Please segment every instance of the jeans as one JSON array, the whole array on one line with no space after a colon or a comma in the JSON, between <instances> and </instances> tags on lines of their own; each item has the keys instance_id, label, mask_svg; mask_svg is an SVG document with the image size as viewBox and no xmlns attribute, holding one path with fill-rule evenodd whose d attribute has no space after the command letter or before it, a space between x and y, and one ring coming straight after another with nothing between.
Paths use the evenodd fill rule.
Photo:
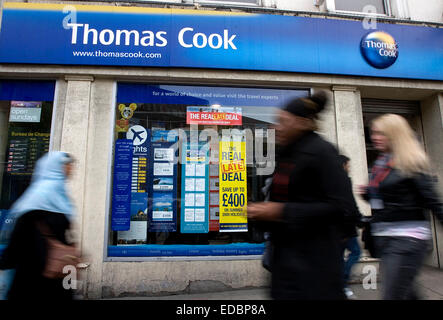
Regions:
<instances>
[{"instance_id":1,"label":"jeans","mask_svg":"<svg viewBox=\"0 0 443 320\"><path fill-rule=\"evenodd\" d=\"M361 254L360 245L359 245L357 237L351 237L344 242L342 247L343 257L346 249L350 251L347 260L344 261L344 280L343 278L344 283L343 287L346 287L350 277L351 271L352 268L354 264L358 262L359 259Z\"/></svg>"},{"instance_id":2,"label":"jeans","mask_svg":"<svg viewBox=\"0 0 443 320\"><path fill-rule=\"evenodd\" d=\"M380 265L382 292L382 298L385 300L406 300L419 299L415 287L415 280L418 274L428 252L429 245L429 241L417 239L412 237L395 237L375 236L374 238L376 249L380 254Z\"/></svg>"}]
</instances>

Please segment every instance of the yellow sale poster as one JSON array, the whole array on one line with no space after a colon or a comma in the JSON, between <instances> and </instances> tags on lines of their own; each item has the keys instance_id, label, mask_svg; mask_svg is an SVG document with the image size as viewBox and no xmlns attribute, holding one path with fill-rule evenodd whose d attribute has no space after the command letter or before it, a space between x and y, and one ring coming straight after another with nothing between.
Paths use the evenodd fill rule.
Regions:
<instances>
[{"instance_id":1,"label":"yellow sale poster","mask_svg":"<svg viewBox=\"0 0 443 320\"><path fill-rule=\"evenodd\" d=\"M219 203L220 227L220 232L244 232L248 230L246 209L247 203L247 182L246 159L246 147L245 142L239 141L222 141L220 142L219 161L219 193L220 199Z\"/></svg>"}]
</instances>

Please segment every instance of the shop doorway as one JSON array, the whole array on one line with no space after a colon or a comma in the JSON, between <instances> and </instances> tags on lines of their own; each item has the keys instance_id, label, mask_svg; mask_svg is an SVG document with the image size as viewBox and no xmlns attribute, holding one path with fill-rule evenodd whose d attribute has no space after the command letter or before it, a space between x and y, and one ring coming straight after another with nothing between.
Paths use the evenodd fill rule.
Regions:
<instances>
[{"instance_id":1,"label":"shop doorway","mask_svg":"<svg viewBox=\"0 0 443 320\"><path fill-rule=\"evenodd\" d=\"M366 151L368 169L369 171L377 156L377 152L373 146L370 137L370 124L373 119L385 113L391 113L398 114L406 118L409 123L426 150L426 146L424 142L423 124L421 115L420 102L418 101L394 100L363 98L362 101L363 117L365 137ZM428 257L426 264L435 267L440 267L439 254L437 239L438 235L436 229L436 223L435 219L431 214L430 219L432 228L433 240L433 245L432 252Z\"/></svg>"}]
</instances>

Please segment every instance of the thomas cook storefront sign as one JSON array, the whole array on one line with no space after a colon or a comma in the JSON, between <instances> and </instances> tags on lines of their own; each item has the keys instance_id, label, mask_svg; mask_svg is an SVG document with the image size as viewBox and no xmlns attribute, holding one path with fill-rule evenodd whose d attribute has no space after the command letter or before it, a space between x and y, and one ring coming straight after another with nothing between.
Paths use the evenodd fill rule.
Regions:
<instances>
[{"instance_id":1,"label":"thomas cook storefront sign","mask_svg":"<svg viewBox=\"0 0 443 320\"><path fill-rule=\"evenodd\" d=\"M398 58L398 46L393 37L389 34L385 32L379 31L368 33L362 40L361 43L361 52L365 60L372 66L376 68L383 69L390 67Z\"/></svg>"},{"instance_id":2,"label":"thomas cook storefront sign","mask_svg":"<svg viewBox=\"0 0 443 320\"><path fill-rule=\"evenodd\" d=\"M353 21L261 14L235 13L215 11L129 7L6 2L4 6L0 36L0 63L119 66L201 68L242 70L273 71L416 79L443 80L443 49L439 44L443 43L443 28L387 24L378 23L381 31L368 32L359 21ZM401 44L401 55L398 54L397 43Z\"/></svg>"}]
</instances>

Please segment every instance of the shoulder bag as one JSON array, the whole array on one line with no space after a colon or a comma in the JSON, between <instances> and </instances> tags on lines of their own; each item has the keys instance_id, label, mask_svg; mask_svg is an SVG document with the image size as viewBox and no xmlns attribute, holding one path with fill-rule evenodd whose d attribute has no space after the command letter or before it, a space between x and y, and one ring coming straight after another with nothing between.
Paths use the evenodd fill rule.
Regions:
<instances>
[{"instance_id":1,"label":"shoulder bag","mask_svg":"<svg viewBox=\"0 0 443 320\"><path fill-rule=\"evenodd\" d=\"M77 269L77 266L80 262L81 255L79 249L74 245L69 245L65 244L60 241L52 234L51 234L46 226L42 224L39 224L38 227L41 233L45 237L47 244L47 255L46 264L43 272L43 276L50 279L60 279L66 277L66 272L62 272L65 266L73 266Z\"/></svg>"}]
</instances>

